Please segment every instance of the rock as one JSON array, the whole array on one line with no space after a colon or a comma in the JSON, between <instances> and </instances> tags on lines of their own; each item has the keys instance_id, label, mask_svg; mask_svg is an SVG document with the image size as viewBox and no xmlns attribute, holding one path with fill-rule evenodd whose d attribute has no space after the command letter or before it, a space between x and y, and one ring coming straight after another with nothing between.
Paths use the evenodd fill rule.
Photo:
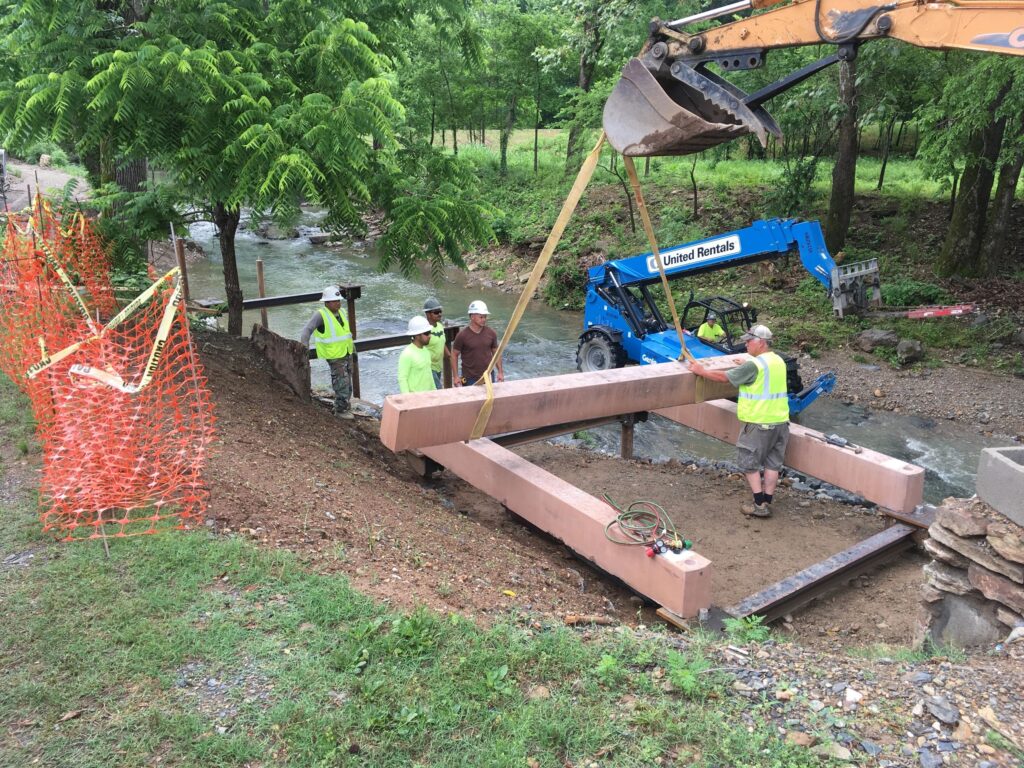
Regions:
<instances>
[{"instance_id":1,"label":"rock","mask_svg":"<svg viewBox=\"0 0 1024 768\"><path fill-rule=\"evenodd\" d=\"M1001 606L997 606L996 611L996 616L999 621L1009 627L1017 629L1024 625L1024 618L1009 610ZM1009 637L1003 643L1014 642Z\"/></svg>"},{"instance_id":2,"label":"rock","mask_svg":"<svg viewBox=\"0 0 1024 768\"><path fill-rule=\"evenodd\" d=\"M959 500L947 499L936 510L936 522L958 535L963 537L982 536L986 534L990 521L982 514L978 508L965 505Z\"/></svg>"},{"instance_id":3,"label":"rock","mask_svg":"<svg viewBox=\"0 0 1024 768\"><path fill-rule=\"evenodd\" d=\"M855 337L854 344L861 350L867 352L872 352L876 347L893 348L897 346L899 339L896 333L892 331L874 328L863 331Z\"/></svg>"},{"instance_id":4,"label":"rock","mask_svg":"<svg viewBox=\"0 0 1024 768\"><path fill-rule=\"evenodd\" d=\"M986 532L986 541L1003 557L1016 563L1024 563L1024 531L1017 525L1007 522L991 522Z\"/></svg>"},{"instance_id":5,"label":"rock","mask_svg":"<svg viewBox=\"0 0 1024 768\"><path fill-rule=\"evenodd\" d=\"M882 389L878 388L876 388L873 392L874 397L879 398L880 398L884 397L884 393Z\"/></svg>"},{"instance_id":6,"label":"rock","mask_svg":"<svg viewBox=\"0 0 1024 768\"><path fill-rule=\"evenodd\" d=\"M808 705L809 709L813 712L819 712L824 709L826 705L822 701L818 700L812 700Z\"/></svg>"},{"instance_id":7,"label":"rock","mask_svg":"<svg viewBox=\"0 0 1024 768\"><path fill-rule=\"evenodd\" d=\"M52 166L52 159L51 155L47 154L40 154L38 161L38 165L43 168L47 168Z\"/></svg>"},{"instance_id":8,"label":"rock","mask_svg":"<svg viewBox=\"0 0 1024 768\"><path fill-rule=\"evenodd\" d=\"M973 736L973 732L971 727L967 722L961 721L952 732L952 738L957 741L962 742L969 742Z\"/></svg>"},{"instance_id":9,"label":"rock","mask_svg":"<svg viewBox=\"0 0 1024 768\"><path fill-rule=\"evenodd\" d=\"M957 536L936 521L929 528L929 535L943 544L966 556L974 563L980 564L989 570L1001 574L1018 583L1024 583L1024 565L1007 560L996 553L986 540L978 538L967 539Z\"/></svg>"},{"instance_id":10,"label":"rock","mask_svg":"<svg viewBox=\"0 0 1024 768\"><path fill-rule=\"evenodd\" d=\"M811 749L812 753L819 756L842 761L848 761L852 759L852 754L849 749L835 742L826 742L816 746Z\"/></svg>"},{"instance_id":11,"label":"rock","mask_svg":"<svg viewBox=\"0 0 1024 768\"><path fill-rule=\"evenodd\" d=\"M919 752L919 760L921 768L940 768L943 764L943 760L941 755L933 752L929 749L925 748Z\"/></svg>"},{"instance_id":12,"label":"rock","mask_svg":"<svg viewBox=\"0 0 1024 768\"><path fill-rule=\"evenodd\" d=\"M906 681L914 685L923 685L929 683L933 680L933 676L929 672L919 671L921 672L916 672L906 678Z\"/></svg>"},{"instance_id":13,"label":"rock","mask_svg":"<svg viewBox=\"0 0 1024 768\"><path fill-rule=\"evenodd\" d=\"M530 275L529 273L523 273L518 276L518 282L521 284L525 284L529 281Z\"/></svg>"},{"instance_id":14,"label":"rock","mask_svg":"<svg viewBox=\"0 0 1024 768\"><path fill-rule=\"evenodd\" d=\"M813 735L799 731L789 731L786 735L785 739L788 743L807 748L814 746L817 740Z\"/></svg>"},{"instance_id":15,"label":"rock","mask_svg":"<svg viewBox=\"0 0 1024 768\"><path fill-rule=\"evenodd\" d=\"M535 685L530 687L527 693L527 697L531 700L542 700L551 698L551 692L545 685Z\"/></svg>"},{"instance_id":16,"label":"rock","mask_svg":"<svg viewBox=\"0 0 1024 768\"><path fill-rule=\"evenodd\" d=\"M991 414L986 411L980 411L977 417L977 421L981 424L989 424L991 421Z\"/></svg>"},{"instance_id":17,"label":"rock","mask_svg":"<svg viewBox=\"0 0 1024 768\"><path fill-rule=\"evenodd\" d=\"M922 568L928 583L941 591L959 595L963 595L972 592L974 588L968 579L966 571L952 567L933 560Z\"/></svg>"},{"instance_id":18,"label":"rock","mask_svg":"<svg viewBox=\"0 0 1024 768\"><path fill-rule=\"evenodd\" d=\"M923 345L917 340L904 339L899 341L896 347L896 356L900 363L904 365L922 360L925 356L925 350Z\"/></svg>"},{"instance_id":19,"label":"rock","mask_svg":"<svg viewBox=\"0 0 1024 768\"><path fill-rule=\"evenodd\" d=\"M925 700L924 705L931 714L943 723L950 725L956 725L960 720L960 711L954 706L944 697L933 697Z\"/></svg>"},{"instance_id":20,"label":"rock","mask_svg":"<svg viewBox=\"0 0 1024 768\"><path fill-rule=\"evenodd\" d=\"M944 599L927 606L928 615L923 635L916 638L920 641L928 639L937 645L951 645L962 648L984 646L997 642L1005 635L1005 629L995 616L995 604L974 594L962 596L947 593Z\"/></svg>"},{"instance_id":21,"label":"rock","mask_svg":"<svg viewBox=\"0 0 1024 768\"><path fill-rule=\"evenodd\" d=\"M923 546L925 550L934 560L942 562L954 567L966 569L970 562L967 558L948 547L931 538L926 538L923 542Z\"/></svg>"},{"instance_id":22,"label":"rock","mask_svg":"<svg viewBox=\"0 0 1024 768\"><path fill-rule=\"evenodd\" d=\"M968 569L968 578L971 584L980 591L987 598L998 602L1018 613L1024 613L1024 587L978 565L972 564Z\"/></svg>"},{"instance_id":23,"label":"rock","mask_svg":"<svg viewBox=\"0 0 1024 768\"><path fill-rule=\"evenodd\" d=\"M281 227L271 221L260 221L253 231L260 237L270 240L281 240L294 239L299 237L299 232L297 228L293 227Z\"/></svg>"}]
</instances>

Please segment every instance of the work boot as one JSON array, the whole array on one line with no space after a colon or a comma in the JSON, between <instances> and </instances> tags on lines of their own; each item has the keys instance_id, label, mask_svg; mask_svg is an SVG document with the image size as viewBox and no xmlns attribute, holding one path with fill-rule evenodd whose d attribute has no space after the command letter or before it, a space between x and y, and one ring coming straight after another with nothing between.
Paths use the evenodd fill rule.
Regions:
<instances>
[{"instance_id":1,"label":"work boot","mask_svg":"<svg viewBox=\"0 0 1024 768\"><path fill-rule=\"evenodd\" d=\"M335 411L335 414L338 418L346 420L354 420L354 415L350 408L345 410Z\"/></svg>"},{"instance_id":2,"label":"work boot","mask_svg":"<svg viewBox=\"0 0 1024 768\"><path fill-rule=\"evenodd\" d=\"M771 507L766 501L765 503L754 505L754 509L750 516L761 518L767 518L771 516Z\"/></svg>"}]
</instances>

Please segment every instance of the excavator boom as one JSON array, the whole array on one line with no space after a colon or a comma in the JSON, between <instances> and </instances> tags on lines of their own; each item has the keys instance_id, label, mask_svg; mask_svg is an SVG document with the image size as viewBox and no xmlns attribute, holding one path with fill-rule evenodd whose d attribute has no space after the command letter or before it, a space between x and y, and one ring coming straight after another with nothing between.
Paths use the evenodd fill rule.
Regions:
<instances>
[{"instance_id":1,"label":"excavator boom","mask_svg":"<svg viewBox=\"0 0 1024 768\"><path fill-rule=\"evenodd\" d=\"M976 50L1008 55L1024 55L1024 0L943 0L937 3L908 0L880 4L867 0L801 0L780 6L778 0L741 0L730 5L671 22L652 20L649 38L640 56L628 62L605 107L603 122L610 143L620 153L630 156L684 155L699 152L739 136L754 134L764 146L769 135L782 136L777 124L762 104L836 61L855 58L857 47L865 41L889 37L923 48ZM761 67L770 49L824 44L837 45L836 52L795 72L751 95L707 69L712 63L725 72ZM679 30L718 16L778 5L770 10L690 35Z\"/></svg>"}]
</instances>

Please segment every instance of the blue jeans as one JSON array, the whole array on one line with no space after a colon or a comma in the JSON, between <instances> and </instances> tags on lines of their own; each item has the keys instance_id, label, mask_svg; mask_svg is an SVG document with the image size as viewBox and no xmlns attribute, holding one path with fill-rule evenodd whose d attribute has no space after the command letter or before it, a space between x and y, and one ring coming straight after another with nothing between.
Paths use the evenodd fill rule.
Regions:
<instances>
[{"instance_id":1,"label":"blue jeans","mask_svg":"<svg viewBox=\"0 0 1024 768\"><path fill-rule=\"evenodd\" d=\"M435 389L443 389L443 377L442 372L432 370L433 381L435 385Z\"/></svg>"},{"instance_id":2,"label":"blue jeans","mask_svg":"<svg viewBox=\"0 0 1024 768\"><path fill-rule=\"evenodd\" d=\"M480 377L476 377L470 378L466 377L468 378L464 378L464 386L471 386L476 384ZM492 370L490 375L492 383L496 382L496 371Z\"/></svg>"}]
</instances>

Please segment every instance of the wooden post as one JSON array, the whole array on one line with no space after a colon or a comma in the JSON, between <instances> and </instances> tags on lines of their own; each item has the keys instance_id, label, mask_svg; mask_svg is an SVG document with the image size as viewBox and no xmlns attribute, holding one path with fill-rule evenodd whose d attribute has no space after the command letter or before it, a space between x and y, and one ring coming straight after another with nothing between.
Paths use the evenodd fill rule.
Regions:
<instances>
[{"instance_id":1,"label":"wooden post","mask_svg":"<svg viewBox=\"0 0 1024 768\"><path fill-rule=\"evenodd\" d=\"M620 452L621 458L629 460L633 458L634 444L634 437L635 419L633 414L628 414L620 417L621 425L621 448Z\"/></svg>"},{"instance_id":2,"label":"wooden post","mask_svg":"<svg viewBox=\"0 0 1024 768\"><path fill-rule=\"evenodd\" d=\"M179 268L182 287L182 294L184 303L187 307L190 297L184 243L183 239L174 237L174 245L178 268Z\"/></svg>"},{"instance_id":3,"label":"wooden post","mask_svg":"<svg viewBox=\"0 0 1024 768\"><path fill-rule=\"evenodd\" d=\"M346 298L347 308L347 318L354 343L357 338L355 304L355 297L348 286L342 289ZM352 356L352 392L354 398L360 398L359 368L358 365L358 355L353 349Z\"/></svg>"},{"instance_id":4,"label":"wooden post","mask_svg":"<svg viewBox=\"0 0 1024 768\"><path fill-rule=\"evenodd\" d=\"M443 388L453 388L453 379L457 372L453 371L450 359L448 355L443 355ZM457 327L445 327L445 340L446 348L450 349L452 342L460 329Z\"/></svg>"},{"instance_id":5,"label":"wooden post","mask_svg":"<svg viewBox=\"0 0 1024 768\"><path fill-rule=\"evenodd\" d=\"M264 261L258 257L256 261L256 266L258 289L258 294L260 298L266 297L264 274ZM261 308L261 323L264 329L269 329L268 316L266 308Z\"/></svg>"}]
</instances>

